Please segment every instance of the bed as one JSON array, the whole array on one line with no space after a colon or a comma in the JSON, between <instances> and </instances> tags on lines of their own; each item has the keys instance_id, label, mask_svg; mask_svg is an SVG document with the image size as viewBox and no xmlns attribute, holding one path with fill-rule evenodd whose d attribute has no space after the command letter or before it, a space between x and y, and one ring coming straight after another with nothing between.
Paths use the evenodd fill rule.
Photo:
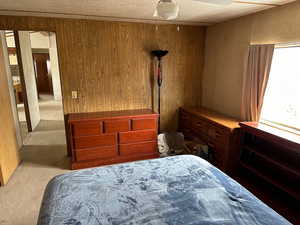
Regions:
<instances>
[{"instance_id":1,"label":"bed","mask_svg":"<svg viewBox=\"0 0 300 225\"><path fill-rule=\"evenodd\" d=\"M38 225L137 225L141 224L152 225L254 225L286 225L290 223L258 199L235 181L207 162L198 157L186 155L141 161L88 169L72 172L53 178L46 187L39 215Z\"/></svg>"}]
</instances>

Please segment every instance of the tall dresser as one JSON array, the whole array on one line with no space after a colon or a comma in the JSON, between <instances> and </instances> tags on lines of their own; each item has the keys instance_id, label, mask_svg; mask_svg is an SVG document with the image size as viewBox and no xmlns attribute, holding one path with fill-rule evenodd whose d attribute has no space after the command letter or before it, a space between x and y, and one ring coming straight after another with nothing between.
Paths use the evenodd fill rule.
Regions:
<instances>
[{"instance_id":1,"label":"tall dresser","mask_svg":"<svg viewBox=\"0 0 300 225\"><path fill-rule=\"evenodd\" d=\"M124 162L160 157L157 148L157 135L158 119L159 115L148 109L143 109L141 110L111 111L107 112L84 113L68 114L68 136L70 153L72 157L71 169L77 169Z\"/></svg>"},{"instance_id":2,"label":"tall dresser","mask_svg":"<svg viewBox=\"0 0 300 225\"><path fill-rule=\"evenodd\" d=\"M179 130L184 133L184 136L189 139L193 139L197 138L208 145L210 150L213 154L213 163L219 168L224 171L228 173L233 173L237 166L239 161L239 121L235 119L221 114L205 108L191 108L185 107L179 109Z\"/></svg>"}]
</instances>

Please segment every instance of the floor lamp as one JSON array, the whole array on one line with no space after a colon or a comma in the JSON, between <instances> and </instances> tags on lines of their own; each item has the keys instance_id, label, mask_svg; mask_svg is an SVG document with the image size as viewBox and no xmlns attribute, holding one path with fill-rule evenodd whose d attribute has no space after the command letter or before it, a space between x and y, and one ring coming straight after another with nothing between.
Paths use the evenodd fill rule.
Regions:
<instances>
[{"instance_id":1,"label":"floor lamp","mask_svg":"<svg viewBox=\"0 0 300 225\"><path fill-rule=\"evenodd\" d=\"M163 81L162 74L162 63L161 65L162 57L163 57L168 54L168 51L164 50L153 50L155 51L151 51L152 55L158 59L158 64L156 74L157 78L158 90L158 112L160 116L160 110L161 106L160 105L160 96L162 81ZM158 124L158 130L160 133L160 118L159 116Z\"/></svg>"}]
</instances>

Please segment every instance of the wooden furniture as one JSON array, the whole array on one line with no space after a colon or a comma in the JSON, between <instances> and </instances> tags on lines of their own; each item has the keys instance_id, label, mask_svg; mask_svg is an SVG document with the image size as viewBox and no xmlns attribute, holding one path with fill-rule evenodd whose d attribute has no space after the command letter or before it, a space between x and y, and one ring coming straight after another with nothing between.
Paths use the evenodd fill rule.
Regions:
<instances>
[{"instance_id":1,"label":"wooden furniture","mask_svg":"<svg viewBox=\"0 0 300 225\"><path fill-rule=\"evenodd\" d=\"M72 169L76 169L103 165L151 158L155 158L159 156L157 148L157 137L158 115L150 110L146 109L144 110L137 110L117 111L105 112L69 114L68 119L68 138L71 150L72 160Z\"/></svg>"},{"instance_id":2,"label":"wooden furniture","mask_svg":"<svg viewBox=\"0 0 300 225\"><path fill-rule=\"evenodd\" d=\"M179 121L179 130L184 133L184 136L189 139L199 138L203 142L207 144L213 153L213 162L217 167L226 172L234 172L235 169L238 163L239 155L239 125L237 120L223 115L210 110L205 108L180 108Z\"/></svg>"},{"instance_id":3,"label":"wooden furniture","mask_svg":"<svg viewBox=\"0 0 300 225\"><path fill-rule=\"evenodd\" d=\"M256 176L259 177L289 194L300 201L300 136L283 130L259 123L253 122L243 122L240 123L242 134L241 156L240 161L240 166L246 169Z\"/></svg>"}]
</instances>

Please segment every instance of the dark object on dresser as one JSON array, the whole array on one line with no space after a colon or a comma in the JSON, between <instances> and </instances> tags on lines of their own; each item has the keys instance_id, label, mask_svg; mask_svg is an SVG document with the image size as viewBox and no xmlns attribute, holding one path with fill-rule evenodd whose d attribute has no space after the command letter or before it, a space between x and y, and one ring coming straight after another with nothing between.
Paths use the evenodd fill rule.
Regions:
<instances>
[{"instance_id":1,"label":"dark object on dresser","mask_svg":"<svg viewBox=\"0 0 300 225\"><path fill-rule=\"evenodd\" d=\"M185 107L180 109L179 114L179 130L184 133L185 137L189 139L197 138L209 146L209 151L213 152L213 161L212 163L220 169L228 173L233 173L238 165L239 157L239 121L230 117L228 117L205 108L191 108Z\"/></svg>"},{"instance_id":2,"label":"dark object on dresser","mask_svg":"<svg viewBox=\"0 0 300 225\"><path fill-rule=\"evenodd\" d=\"M68 137L72 158L72 169L77 169L124 162L160 157L157 150L157 123L159 115L150 110L146 109L144 110L132 110L89 113L83 113L69 114L68 119Z\"/></svg>"},{"instance_id":3,"label":"dark object on dresser","mask_svg":"<svg viewBox=\"0 0 300 225\"><path fill-rule=\"evenodd\" d=\"M240 123L242 134L241 157L240 162L240 166L249 171L255 176L264 180L280 189L296 199L300 200L300 138L298 135L291 133L259 123L253 122L245 122Z\"/></svg>"}]
</instances>

